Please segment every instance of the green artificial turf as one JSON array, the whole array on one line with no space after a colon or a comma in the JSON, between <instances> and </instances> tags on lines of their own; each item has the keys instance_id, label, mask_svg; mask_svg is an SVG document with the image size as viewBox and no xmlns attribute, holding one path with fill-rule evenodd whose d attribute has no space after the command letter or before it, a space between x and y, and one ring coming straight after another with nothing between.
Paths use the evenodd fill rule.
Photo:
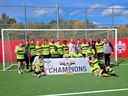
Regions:
<instances>
[{"instance_id":1,"label":"green artificial turf","mask_svg":"<svg viewBox=\"0 0 128 96\"><path fill-rule=\"evenodd\" d=\"M113 77L115 76L104 78L102 78L96 77L91 74L83 74L65 75L47 76L39 78L34 77L33 78L32 73L25 73L21 75L17 74L18 73L13 71L11 72L0 72L0 96L35 96L53 94L58 94L69 93L80 92L93 91L102 90L117 89L128 88L128 61L127 61L120 63L120 66L113 67L118 77ZM108 92L87 94L75 95L70 95L73 96L128 96L128 91L120 91L116 92Z\"/></svg>"}]
</instances>

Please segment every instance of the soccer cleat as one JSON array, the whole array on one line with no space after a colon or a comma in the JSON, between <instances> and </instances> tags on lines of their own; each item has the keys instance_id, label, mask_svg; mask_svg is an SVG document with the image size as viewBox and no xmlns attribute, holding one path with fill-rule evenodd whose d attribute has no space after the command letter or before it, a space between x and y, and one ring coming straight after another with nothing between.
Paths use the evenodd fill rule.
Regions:
<instances>
[{"instance_id":1,"label":"soccer cleat","mask_svg":"<svg viewBox=\"0 0 128 96\"><path fill-rule=\"evenodd\" d=\"M32 74L33 78L34 77L38 76L36 74Z\"/></svg>"},{"instance_id":2,"label":"soccer cleat","mask_svg":"<svg viewBox=\"0 0 128 96\"><path fill-rule=\"evenodd\" d=\"M23 74L23 70L21 70L21 74Z\"/></svg>"},{"instance_id":3,"label":"soccer cleat","mask_svg":"<svg viewBox=\"0 0 128 96\"><path fill-rule=\"evenodd\" d=\"M41 76L41 74L38 74L37 77L40 78Z\"/></svg>"},{"instance_id":4,"label":"soccer cleat","mask_svg":"<svg viewBox=\"0 0 128 96\"><path fill-rule=\"evenodd\" d=\"M104 77L108 77L109 75L105 73L103 73L102 76Z\"/></svg>"},{"instance_id":5,"label":"soccer cleat","mask_svg":"<svg viewBox=\"0 0 128 96\"><path fill-rule=\"evenodd\" d=\"M22 74L23 73L19 70L18 69L18 74Z\"/></svg>"},{"instance_id":6,"label":"soccer cleat","mask_svg":"<svg viewBox=\"0 0 128 96\"><path fill-rule=\"evenodd\" d=\"M113 69L111 68L110 67L108 71L110 72L113 72Z\"/></svg>"}]
</instances>

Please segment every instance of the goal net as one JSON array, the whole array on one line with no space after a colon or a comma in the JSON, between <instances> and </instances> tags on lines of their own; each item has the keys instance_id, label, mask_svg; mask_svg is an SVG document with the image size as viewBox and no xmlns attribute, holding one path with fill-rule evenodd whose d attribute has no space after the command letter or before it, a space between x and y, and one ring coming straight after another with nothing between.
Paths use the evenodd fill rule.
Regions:
<instances>
[{"instance_id":1,"label":"goal net","mask_svg":"<svg viewBox=\"0 0 128 96\"><path fill-rule=\"evenodd\" d=\"M53 39L58 40L67 40L73 39L75 41L84 39L88 40L92 39L93 40L101 39L102 40L105 38L109 39L112 43L114 45L115 51L113 55L112 54L113 59L114 60L112 61L117 63L117 33L117 29L2 29L1 31L2 53L2 57L3 71L12 69L17 66L14 65L17 65L16 60L16 56L14 51L17 44L19 44L19 42L33 39L36 40L42 40L46 39L49 40Z\"/></svg>"}]
</instances>

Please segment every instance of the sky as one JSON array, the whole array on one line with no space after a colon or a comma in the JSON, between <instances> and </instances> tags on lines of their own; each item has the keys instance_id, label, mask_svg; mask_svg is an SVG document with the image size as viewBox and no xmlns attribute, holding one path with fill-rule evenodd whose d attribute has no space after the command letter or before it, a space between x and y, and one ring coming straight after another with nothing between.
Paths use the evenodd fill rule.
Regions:
<instances>
[{"instance_id":1,"label":"sky","mask_svg":"<svg viewBox=\"0 0 128 96\"><path fill-rule=\"evenodd\" d=\"M26 18L27 19L27 22L31 23L46 23L51 21L52 20L56 20L57 15L56 14L56 5L58 5L60 9L59 8L60 19L69 20L79 20L84 21L89 20L94 23L96 24L103 25L101 24L109 25L113 22L116 24L128 24L128 0L0 0L0 14L5 13L9 16L13 18L16 18L17 22L22 23L24 23ZM26 15L27 17L25 18L25 9L26 11ZM25 8L23 6L30 6ZM12 6L14 7L9 7ZM18 7L19 6L21 7Z\"/></svg>"}]
</instances>

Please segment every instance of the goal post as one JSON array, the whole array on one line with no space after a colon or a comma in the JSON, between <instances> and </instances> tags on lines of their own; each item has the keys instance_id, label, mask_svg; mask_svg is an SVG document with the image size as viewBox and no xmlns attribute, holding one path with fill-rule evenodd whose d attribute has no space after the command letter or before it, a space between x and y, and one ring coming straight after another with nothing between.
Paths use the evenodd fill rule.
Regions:
<instances>
[{"instance_id":1,"label":"goal post","mask_svg":"<svg viewBox=\"0 0 128 96\"><path fill-rule=\"evenodd\" d=\"M12 62L5 60L8 58L12 58L11 55L15 53L8 50L11 50L12 46L16 41L14 40L25 40L24 35L25 31L26 32L28 40L29 39L72 39L70 38L75 39L79 39L84 38L88 39L93 38L93 39L102 38L107 38L113 41L114 41L115 47L114 45L115 50L114 59L117 64L118 57L117 56L117 29L115 28L106 29L108 28L104 29L1 29L1 34L2 50L2 57L3 71L5 71L12 67L14 65L16 65L16 62ZM14 45L13 48L14 50Z\"/></svg>"}]
</instances>

